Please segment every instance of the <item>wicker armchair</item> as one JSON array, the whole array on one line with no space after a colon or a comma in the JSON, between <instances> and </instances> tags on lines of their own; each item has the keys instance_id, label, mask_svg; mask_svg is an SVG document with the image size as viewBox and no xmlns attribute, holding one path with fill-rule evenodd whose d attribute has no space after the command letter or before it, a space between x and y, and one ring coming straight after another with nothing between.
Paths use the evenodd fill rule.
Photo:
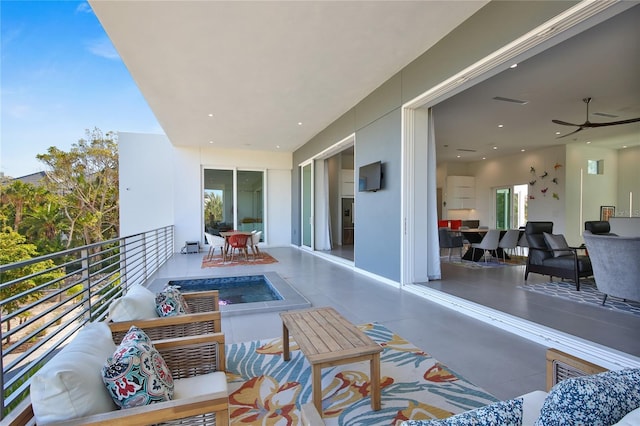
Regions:
<instances>
[{"instance_id":1,"label":"wicker armchair","mask_svg":"<svg viewBox=\"0 0 640 426\"><path fill-rule=\"evenodd\" d=\"M161 354L172 374L176 385L183 380L186 390L181 394L174 394L174 400L137 407L112 411L79 418L54 424L58 425L103 425L124 424L128 426L164 423L174 424L227 426L229 422L228 397L224 373L225 365L225 342L223 333L197 335L155 342L154 345ZM18 426L33 424L35 420L30 400L27 398L3 420L3 425ZM214 381L221 383L220 389L209 389L208 393L198 393L202 382L210 383ZM196 376L206 376L199 379L195 385L191 383Z\"/></svg>"},{"instance_id":2,"label":"wicker armchair","mask_svg":"<svg viewBox=\"0 0 640 426\"><path fill-rule=\"evenodd\" d=\"M221 315L219 309L219 294L217 290L182 293L189 308L190 314L165 317L161 317L114 322L110 322L110 327L113 335L114 341L119 342L133 324L143 329L153 341L193 335L221 332Z\"/></svg>"}]
</instances>

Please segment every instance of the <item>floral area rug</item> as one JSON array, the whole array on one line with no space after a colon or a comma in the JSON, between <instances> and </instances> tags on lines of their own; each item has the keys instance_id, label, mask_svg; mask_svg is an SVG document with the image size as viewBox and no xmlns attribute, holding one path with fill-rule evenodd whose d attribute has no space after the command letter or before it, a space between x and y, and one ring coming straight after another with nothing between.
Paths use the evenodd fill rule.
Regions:
<instances>
[{"instance_id":1,"label":"floral area rug","mask_svg":"<svg viewBox=\"0 0 640 426\"><path fill-rule=\"evenodd\" d=\"M236 254L233 260L228 256L226 262L223 260L222 255L214 255L210 260L206 254L203 258L201 268L218 267L240 266L253 265L261 265L275 263L279 261L264 251L261 251L261 255L254 258L250 253L247 260L245 260L244 256Z\"/></svg>"},{"instance_id":2,"label":"floral area rug","mask_svg":"<svg viewBox=\"0 0 640 426\"><path fill-rule=\"evenodd\" d=\"M325 424L330 426L365 425L393 425L397 420L442 418L497 401L494 397L455 373L438 361L380 324L365 324L359 326L366 334L383 347L381 355L381 391L382 409L376 412L371 410L369 362L361 362L322 369L323 408ZM227 369L231 425L300 425L300 405L312 401L311 367L292 338L290 362L282 361L282 338L226 345Z\"/></svg>"},{"instance_id":3,"label":"floral area rug","mask_svg":"<svg viewBox=\"0 0 640 426\"><path fill-rule=\"evenodd\" d=\"M640 302L632 301L610 296L608 297L604 306L602 304L604 294L598 291L593 279L588 278L584 279L580 278L580 291L577 291L574 282L553 281L545 283L529 284L520 285L518 288L551 296L558 297L580 303L584 303L596 305L602 308L636 315L640 316Z\"/></svg>"}]
</instances>

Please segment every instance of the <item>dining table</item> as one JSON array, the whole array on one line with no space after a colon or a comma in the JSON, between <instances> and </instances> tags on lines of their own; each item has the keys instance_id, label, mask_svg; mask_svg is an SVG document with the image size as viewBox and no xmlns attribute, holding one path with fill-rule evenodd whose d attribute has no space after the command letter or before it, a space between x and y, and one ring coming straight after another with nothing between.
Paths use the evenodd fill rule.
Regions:
<instances>
[{"instance_id":1,"label":"dining table","mask_svg":"<svg viewBox=\"0 0 640 426\"><path fill-rule=\"evenodd\" d=\"M228 252L229 244L228 240L230 236L238 234L250 236L254 233L251 231L247 231L231 230L229 231L222 231L218 234L225 239L225 241L223 251L223 262L226 262L227 252Z\"/></svg>"}]
</instances>

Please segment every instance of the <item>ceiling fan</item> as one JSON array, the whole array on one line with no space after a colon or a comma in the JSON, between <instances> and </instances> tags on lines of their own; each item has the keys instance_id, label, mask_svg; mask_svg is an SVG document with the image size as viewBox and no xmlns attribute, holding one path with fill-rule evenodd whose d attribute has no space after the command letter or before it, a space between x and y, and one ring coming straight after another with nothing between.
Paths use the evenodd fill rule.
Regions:
<instances>
[{"instance_id":1,"label":"ceiling fan","mask_svg":"<svg viewBox=\"0 0 640 426\"><path fill-rule=\"evenodd\" d=\"M631 119L616 121L601 123L593 123L589 121L589 104L592 98L588 97L589 98L583 98L583 100L586 104L586 121L582 124L576 124L554 119L551 122L562 125L579 127L578 129L572 132L562 136L557 137L562 138L576 133L585 129L592 128L608 126L626 124L640 121L640 117Z\"/></svg>"}]
</instances>

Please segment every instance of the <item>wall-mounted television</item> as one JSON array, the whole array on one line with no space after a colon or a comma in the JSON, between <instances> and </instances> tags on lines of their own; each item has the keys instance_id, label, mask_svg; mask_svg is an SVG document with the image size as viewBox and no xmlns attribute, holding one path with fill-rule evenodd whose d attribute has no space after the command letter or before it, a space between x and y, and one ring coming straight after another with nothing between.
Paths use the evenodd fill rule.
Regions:
<instances>
[{"instance_id":1,"label":"wall-mounted television","mask_svg":"<svg viewBox=\"0 0 640 426\"><path fill-rule=\"evenodd\" d=\"M382 189L382 163L379 161L373 163L362 166L359 169L358 184L358 188L360 192L369 191L376 191Z\"/></svg>"}]
</instances>

